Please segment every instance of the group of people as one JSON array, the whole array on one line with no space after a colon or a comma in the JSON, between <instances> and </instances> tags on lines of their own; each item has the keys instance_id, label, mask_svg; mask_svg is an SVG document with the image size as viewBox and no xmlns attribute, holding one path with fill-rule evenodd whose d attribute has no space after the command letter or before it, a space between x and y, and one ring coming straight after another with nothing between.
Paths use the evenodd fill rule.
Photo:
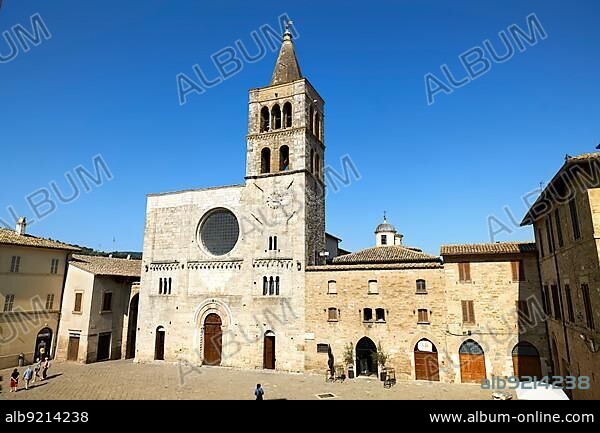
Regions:
<instances>
[{"instance_id":1,"label":"group of people","mask_svg":"<svg viewBox=\"0 0 600 433\"><path fill-rule=\"evenodd\" d=\"M26 391L29 387L30 383L35 383L36 379L39 380L43 380L47 379L48 370L50 367L50 359L48 358L41 359L37 358L35 366L28 366L27 369L23 372L22 377L25 384ZM17 368L15 368L11 374L10 379L10 392L17 392L18 388L19 379L21 376Z\"/></svg>"}]
</instances>

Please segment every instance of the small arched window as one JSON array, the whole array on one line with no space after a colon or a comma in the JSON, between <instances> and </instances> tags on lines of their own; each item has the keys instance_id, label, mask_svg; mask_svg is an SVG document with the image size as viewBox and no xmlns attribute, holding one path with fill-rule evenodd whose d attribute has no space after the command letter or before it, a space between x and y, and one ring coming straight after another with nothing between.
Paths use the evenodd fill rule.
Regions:
<instances>
[{"instance_id":1,"label":"small arched window","mask_svg":"<svg viewBox=\"0 0 600 433\"><path fill-rule=\"evenodd\" d=\"M329 309L328 307L328 321L338 321L339 319L338 313L338 309L334 307L330 307Z\"/></svg>"},{"instance_id":2,"label":"small arched window","mask_svg":"<svg viewBox=\"0 0 600 433\"><path fill-rule=\"evenodd\" d=\"M422 279L418 279L417 281L416 279L416 293L421 294L426 294L427 292L426 285L426 281Z\"/></svg>"},{"instance_id":3,"label":"small arched window","mask_svg":"<svg viewBox=\"0 0 600 433\"><path fill-rule=\"evenodd\" d=\"M290 102L286 102L283 107L283 127L288 128L292 126L292 106Z\"/></svg>"},{"instance_id":4,"label":"small arched window","mask_svg":"<svg viewBox=\"0 0 600 433\"><path fill-rule=\"evenodd\" d=\"M159 294L162 294L163 292L163 280L161 277L159 280Z\"/></svg>"},{"instance_id":5,"label":"small arched window","mask_svg":"<svg viewBox=\"0 0 600 433\"><path fill-rule=\"evenodd\" d=\"M277 130L275 129L280 129L282 125L282 118L280 106L277 104L275 104L272 109L271 112L271 121L272 129Z\"/></svg>"},{"instance_id":6,"label":"small arched window","mask_svg":"<svg viewBox=\"0 0 600 433\"><path fill-rule=\"evenodd\" d=\"M269 295L274 295L274 288L275 290L274 283L274 278L272 277L270 277L269 282Z\"/></svg>"},{"instance_id":7,"label":"small arched window","mask_svg":"<svg viewBox=\"0 0 600 433\"><path fill-rule=\"evenodd\" d=\"M309 129L312 133L313 130L314 124L314 109L311 104L309 111Z\"/></svg>"},{"instance_id":8,"label":"small arched window","mask_svg":"<svg viewBox=\"0 0 600 433\"><path fill-rule=\"evenodd\" d=\"M267 107L263 107L261 110L260 119L260 132L268 132L270 124L269 117L270 119L269 110Z\"/></svg>"},{"instance_id":9,"label":"small arched window","mask_svg":"<svg viewBox=\"0 0 600 433\"><path fill-rule=\"evenodd\" d=\"M269 148L263 148L261 152L261 174L270 173L270 165L271 153Z\"/></svg>"},{"instance_id":10,"label":"small arched window","mask_svg":"<svg viewBox=\"0 0 600 433\"><path fill-rule=\"evenodd\" d=\"M289 170L289 147L285 145L280 147L279 152L279 170L281 171L285 171Z\"/></svg>"},{"instance_id":11,"label":"small arched window","mask_svg":"<svg viewBox=\"0 0 600 433\"><path fill-rule=\"evenodd\" d=\"M385 310L382 308L378 308L375 310L376 314L376 321L379 322L385 322Z\"/></svg>"},{"instance_id":12,"label":"small arched window","mask_svg":"<svg viewBox=\"0 0 600 433\"><path fill-rule=\"evenodd\" d=\"M310 158L309 162L310 172L313 173L314 173L314 151L312 148L310 151Z\"/></svg>"},{"instance_id":13,"label":"small arched window","mask_svg":"<svg viewBox=\"0 0 600 433\"><path fill-rule=\"evenodd\" d=\"M266 276L264 276L263 279L263 294L265 297L268 293L268 280Z\"/></svg>"},{"instance_id":14,"label":"small arched window","mask_svg":"<svg viewBox=\"0 0 600 433\"><path fill-rule=\"evenodd\" d=\"M278 296L279 294L280 282L280 278L278 275L275 279L275 295Z\"/></svg>"},{"instance_id":15,"label":"small arched window","mask_svg":"<svg viewBox=\"0 0 600 433\"><path fill-rule=\"evenodd\" d=\"M320 159L320 157L317 153L315 156L315 174L317 178L320 178L321 169L320 164L321 164Z\"/></svg>"},{"instance_id":16,"label":"small arched window","mask_svg":"<svg viewBox=\"0 0 600 433\"><path fill-rule=\"evenodd\" d=\"M337 294L337 290L336 281L334 280L330 280L328 283L328 289L327 293L330 294Z\"/></svg>"},{"instance_id":17,"label":"small arched window","mask_svg":"<svg viewBox=\"0 0 600 433\"><path fill-rule=\"evenodd\" d=\"M277 251L278 248L277 243L277 236L274 236L273 239L273 250Z\"/></svg>"},{"instance_id":18,"label":"small arched window","mask_svg":"<svg viewBox=\"0 0 600 433\"><path fill-rule=\"evenodd\" d=\"M371 308L367 308L363 309L363 321L366 322L371 322L373 319L373 313Z\"/></svg>"},{"instance_id":19,"label":"small arched window","mask_svg":"<svg viewBox=\"0 0 600 433\"><path fill-rule=\"evenodd\" d=\"M314 128L313 133L320 141L320 136L321 120L320 115L317 111L315 114L314 124Z\"/></svg>"},{"instance_id":20,"label":"small arched window","mask_svg":"<svg viewBox=\"0 0 600 433\"><path fill-rule=\"evenodd\" d=\"M168 282L168 294L170 295L172 292L172 279L173 278L169 277Z\"/></svg>"},{"instance_id":21,"label":"small arched window","mask_svg":"<svg viewBox=\"0 0 600 433\"><path fill-rule=\"evenodd\" d=\"M268 249L269 251L273 250L273 237L271 236L269 236L269 240Z\"/></svg>"}]
</instances>

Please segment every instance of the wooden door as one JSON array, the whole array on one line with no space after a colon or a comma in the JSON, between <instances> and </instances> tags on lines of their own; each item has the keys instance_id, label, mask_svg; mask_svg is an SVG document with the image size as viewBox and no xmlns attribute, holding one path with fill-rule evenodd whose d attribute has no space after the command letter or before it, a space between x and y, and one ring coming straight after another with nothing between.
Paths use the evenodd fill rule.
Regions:
<instances>
[{"instance_id":1,"label":"wooden door","mask_svg":"<svg viewBox=\"0 0 600 433\"><path fill-rule=\"evenodd\" d=\"M99 335L98 339L97 356L97 361L107 360L110 356L110 351L111 333L104 333Z\"/></svg>"},{"instance_id":2,"label":"wooden door","mask_svg":"<svg viewBox=\"0 0 600 433\"><path fill-rule=\"evenodd\" d=\"M275 336L265 336L264 341L264 369L275 369Z\"/></svg>"},{"instance_id":3,"label":"wooden door","mask_svg":"<svg viewBox=\"0 0 600 433\"><path fill-rule=\"evenodd\" d=\"M415 370L416 380L439 381L439 373L438 354L430 352L420 352L416 351L418 352L414 352L415 362Z\"/></svg>"},{"instance_id":4,"label":"wooden door","mask_svg":"<svg viewBox=\"0 0 600 433\"><path fill-rule=\"evenodd\" d=\"M515 376L522 378L525 376L541 378L542 376L541 368L541 364L539 356L513 355L513 360L514 372Z\"/></svg>"},{"instance_id":5,"label":"wooden door","mask_svg":"<svg viewBox=\"0 0 600 433\"><path fill-rule=\"evenodd\" d=\"M76 361L78 360L78 356L80 337L72 336L69 337L68 345L67 360L70 361Z\"/></svg>"},{"instance_id":6,"label":"wooden door","mask_svg":"<svg viewBox=\"0 0 600 433\"><path fill-rule=\"evenodd\" d=\"M460 358L461 378L462 383L481 383L482 379L486 379L485 356L484 354L475 354L459 353Z\"/></svg>"},{"instance_id":7,"label":"wooden door","mask_svg":"<svg viewBox=\"0 0 600 433\"><path fill-rule=\"evenodd\" d=\"M206 319L204 325L204 363L208 365L220 365L221 361L222 339L221 318L216 314L209 314Z\"/></svg>"}]
</instances>

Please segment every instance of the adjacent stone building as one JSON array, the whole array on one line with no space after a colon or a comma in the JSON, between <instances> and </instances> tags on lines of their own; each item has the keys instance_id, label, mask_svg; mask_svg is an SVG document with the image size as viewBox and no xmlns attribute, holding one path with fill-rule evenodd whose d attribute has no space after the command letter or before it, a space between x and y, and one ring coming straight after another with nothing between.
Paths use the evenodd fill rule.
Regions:
<instances>
[{"instance_id":1,"label":"adjacent stone building","mask_svg":"<svg viewBox=\"0 0 600 433\"><path fill-rule=\"evenodd\" d=\"M53 355L60 314L64 282L68 259L73 252L78 252L78 248L59 242L26 234L26 218L19 218L15 231L0 228L0 369L18 365L18 356L23 353L25 363L32 363L36 358Z\"/></svg>"},{"instance_id":2,"label":"adjacent stone building","mask_svg":"<svg viewBox=\"0 0 600 433\"><path fill-rule=\"evenodd\" d=\"M108 257L76 255L70 260L66 280L56 354L56 359L87 363L125 357L133 358L134 354L136 333L137 300L136 293L140 290L136 283L140 280L142 260L119 259ZM165 281L164 286L168 287L169 282Z\"/></svg>"},{"instance_id":3,"label":"adjacent stone building","mask_svg":"<svg viewBox=\"0 0 600 433\"><path fill-rule=\"evenodd\" d=\"M573 376L589 378L589 389L576 389L571 393L575 399L600 399L600 317L600 152L573 157L567 156L563 165L530 209L521 225L533 225L538 247L545 308L548 318L547 323L554 376Z\"/></svg>"}]
</instances>

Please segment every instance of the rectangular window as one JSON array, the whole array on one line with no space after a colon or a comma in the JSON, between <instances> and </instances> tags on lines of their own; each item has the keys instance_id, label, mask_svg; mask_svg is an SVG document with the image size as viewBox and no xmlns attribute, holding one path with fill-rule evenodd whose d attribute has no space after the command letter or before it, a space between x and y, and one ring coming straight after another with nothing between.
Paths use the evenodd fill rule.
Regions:
<instances>
[{"instance_id":1,"label":"rectangular window","mask_svg":"<svg viewBox=\"0 0 600 433\"><path fill-rule=\"evenodd\" d=\"M336 308L329 308L328 311L328 321L338 321L338 309Z\"/></svg>"},{"instance_id":2,"label":"rectangular window","mask_svg":"<svg viewBox=\"0 0 600 433\"><path fill-rule=\"evenodd\" d=\"M552 285L551 288L552 295L553 313L553 317L557 320L561 320L562 318L562 314L561 310L559 293L558 288L556 285Z\"/></svg>"},{"instance_id":3,"label":"rectangular window","mask_svg":"<svg viewBox=\"0 0 600 433\"><path fill-rule=\"evenodd\" d=\"M371 322L373 320L372 309L368 308L365 308L363 311L363 321L367 322Z\"/></svg>"},{"instance_id":4,"label":"rectangular window","mask_svg":"<svg viewBox=\"0 0 600 433\"><path fill-rule=\"evenodd\" d=\"M427 294L426 281L421 279L416 281L416 293L419 294Z\"/></svg>"},{"instance_id":5,"label":"rectangular window","mask_svg":"<svg viewBox=\"0 0 600 433\"><path fill-rule=\"evenodd\" d=\"M589 287L587 284L582 284L581 288L585 312L586 319L586 323L587 327L591 330L595 330L595 325L594 321L593 312L590 294Z\"/></svg>"},{"instance_id":6,"label":"rectangular window","mask_svg":"<svg viewBox=\"0 0 600 433\"><path fill-rule=\"evenodd\" d=\"M73 312L77 313L81 313L82 311L82 299L83 293L79 292L77 293L75 293L75 297L74 308Z\"/></svg>"},{"instance_id":7,"label":"rectangular window","mask_svg":"<svg viewBox=\"0 0 600 433\"><path fill-rule=\"evenodd\" d=\"M462 306L463 324L475 324L474 303L472 300L464 300L462 301L461 302Z\"/></svg>"},{"instance_id":8,"label":"rectangular window","mask_svg":"<svg viewBox=\"0 0 600 433\"><path fill-rule=\"evenodd\" d=\"M544 312L549 316L551 316L552 312L551 311L551 302L550 298L549 287L546 285L544 285L542 294L543 298Z\"/></svg>"},{"instance_id":9,"label":"rectangular window","mask_svg":"<svg viewBox=\"0 0 600 433\"><path fill-rule=\"evenodd\" d=\"M376 321L381 322L385 322L385 310L382 308L377 308L376 311Z\"/></svg>"},{"instance_id":10,"label":"rectangular window","mask_svg":"<svg viewBox=\"0 0 600 433\"><path fill-rule=\"evenodd\" d=\"M573 232L574 240L579 240L581 237L580 227L579 222L577 209L575 199L572 199L569 203L570 214L571 218L572 228Z\"/></svg>"},{"instance_id":11,"label":"rectangular window","mask_svg":"<svg viewBox=\"0 0 600 433\"><path fill-rule=\"evenodd\" d=\"M377 280L370 280L368 283L368 294L378 294L378 289Z\"/></svg>"},{"instance_id":12,"label":"rectangular window","mask_svg":"<svg viewBox=\"0 0 600 433\"><path fill-rule=\"evenodd\" d=\"M562 226L559 209L555 209L555 220L558 239L558 242L559 248L564 246L564 239L562 230Z\"/></svg>"},{"instance_id":13,"label":"rectangular window","mask_svg":"<svg viewBox=\"0 0 600 433\"><path fill-rule=\"evenodd\" d=\"M337 290L336 281L332 280L328 282L328 289L327 293L330 294L337 294Z\"/></svg>"},{"instance_id":14,"label":"rectangular window","mask_svg":"<svg viewBox=\"0 0 600 433\"><path fill-rule=\"evenodd\" d=\"M20 271L20 267L21 257L19 256L12 256L10 272L13 273L17 273Z\"/></svg>"},{"instance_id":15,"label":"rectangular window","mask_svg":"<svg viewBox=\"0 0 600 433\"><path fill-rule=\"evenodd\" d=\"M429 323L428 314L428 310L426 309L418 309L418 323Z\"/></svg>"},{"instance_id":16,"label":"rectangular window","mask_svg":"<svg viewBox=\"0 0 600 433\"><path fill-rule=\"evenodd\" d=\"M381 235L381 244L383 245L387 245L387 235Z\"/></svg>"},{"instance_id":17,"label":"rectangular window","mask_svg":"<svg viewBox=\"0 0 600 433\"><path fill-rule=\"evenodd\" d=\"M512 276L512 280L513 282L524 281L526 280L524 266L523 261L512 261L511 264Z\"/></svg>"},{"instance_id":18,"label":"rectangular window","mask_svg":"<svg viewBox=\"0 0 600 433\"><path fill-rule=\"evenodd\" d=\"M568 318L569 322L573 323L575 322L575 318L572 300L572 296L570 286L569 284L565 285L565 294L567 305L567 310Z\"/></svg>"},{"instance_id":19,"label":"rectangular window","mask_svg":"<svg viewBox=\"0 0 600 433\"><path fill-rule=\"evenodd\" d=\"M458 264L459 268L459 281L462 282L469 282L471 281L470 268L470 263L466 262L464 263L460 263Z\"/></svg>"},{"instance_id":20,"label":"rectangular window","mask_svg":"<svg viewBox=\"0 0 600 433\"><path fill-rule=\"evenodd\" d=\"M103 294L103 298L102 311L104 312L108 312L112 311L112 292L106 292Z\"/></svg>"},{"instance_id":21,"label":"rectangular window","mask_svg":"<svg viewBox=\"0 0 600 433\"><path fill-rule=\"evenodd\" d=\"M322 344L317 344L317 353L329 353L329 346L328 344L324 344L320 343Z\"/></svg>"},{"instance_id":22,"label":"rectangular window","mask_svg":"<svg viewBox=\"0 0 600 433\"><path fill-rule=\"evenodd\" d=\"M53 308L54 296L56 295L52 294L48 294L47 296L45 309L48 310L52 310Z\"/></svg>"},{"instance_id":23,"label":"rectangular window","mask_svg":"<svg viewBox=\"0 0 600 433\"><path fill-rule=\"evenodd\" d=\"M6 295L5 300L4 308L4 312L9 312L13 310L15 295L13 294L9 295Z\"/></svg>"},{"instance_id":24,"label":"rectangular window","mask_svg":"<svg viewBox=\"0 0 600 433\"><path fill-rule=\"evenodd\" d=\"M548 249L550 255L554 253L554 242L553 237L552 222L551 215L549 215L546 222L546 233L548 245Z\"/></svg>"},{"instance_id":25,"label":"rectangular window","mask_svg":"<svg viewBox=\"0 0 600 433\"><path fill-rule=\"evenodd\" d=\"M59 259L52 259L51 265L51 269L50 273L53 274L57 274L58 271Z\"/></svg>"}]
</instances>

